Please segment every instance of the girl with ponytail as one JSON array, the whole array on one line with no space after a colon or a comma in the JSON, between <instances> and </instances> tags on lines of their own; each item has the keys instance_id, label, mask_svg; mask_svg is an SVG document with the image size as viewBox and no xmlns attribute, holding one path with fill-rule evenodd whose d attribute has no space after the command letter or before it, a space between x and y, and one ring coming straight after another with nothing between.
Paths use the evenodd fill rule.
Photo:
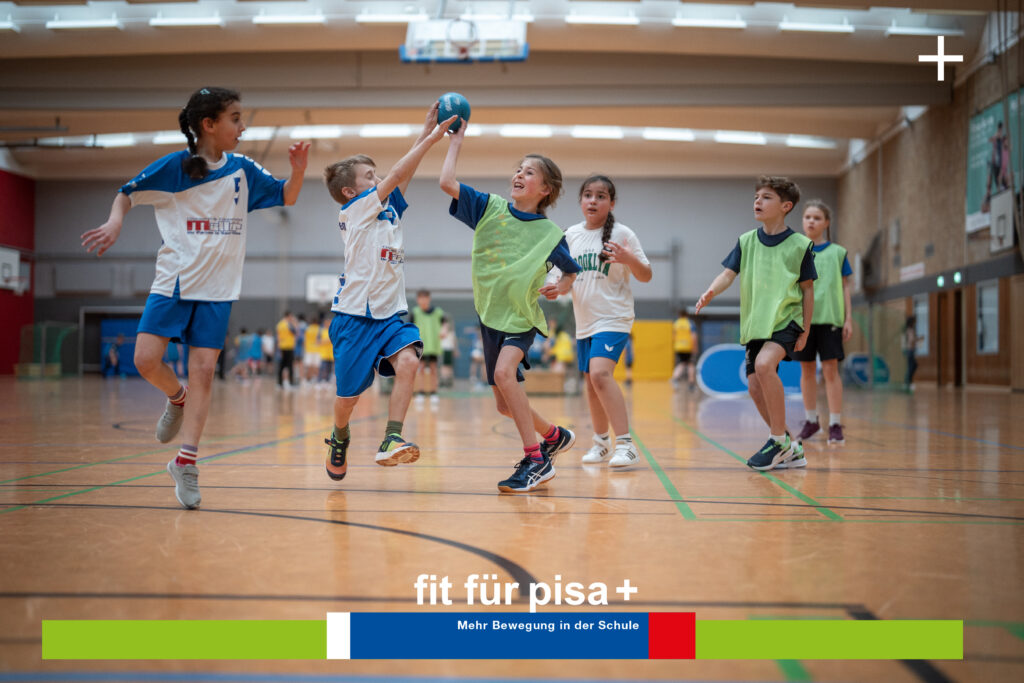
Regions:
<instances>
[{"instance_id":1,"label":"girl with ponytail","mask_svg":"<svg viewBox=\"0 0 1024 683\"><path fill-rule=\"evenodd\" d=\"M182 444L177 456L166 467L174 482L176 499L187 509L200 505L197 468L198 446L207 417L216 362L225 341L232 302L239 297L245 250L247 213L257 209L294 204L301 189L308 156L309 142L298 142L289 147L290 177L281 181L246 156L232 153L245 129L238 92L209 86L194 92L177 118L188 147L159 159L119 189L106 223L81 235L83 247L102 256L118 239L126 213L135 205L153 205L162 243L157 254L156 275L137 330L134 363L143 377L167 396L165 409L156 426L156 440L167 444L181 431ZM182 386L173 370L162 361L167 345L173 339L189 345L188 388Z\"/></svg>"},{"instance_id":2,"label":"girl with ponytail","mask_svg":"<svg viewBox=\"0 0 1024 683\"><path fill-rule=\"evenodd\" d=\"M628 416L622 392L612 374L628 341L634 318L634 301L630 285L630 275L643 283L652 280L652 270L636 235L630 228L617 222L612 212L616 201L616 188L611 179L603 175L592 175L584 181L579 191L579 199L584 221L567 229L566 238L571 254L582 269L573 285L572 292L576 325L578 368L584 374L587 398L594 430L593 445L582 458L583 463L594 464L607 461L610 467L625 467L638 462L638 454L630 436ZM609 425L615 434L614 450L610 440Z\"/></svg>"}]
</instances>

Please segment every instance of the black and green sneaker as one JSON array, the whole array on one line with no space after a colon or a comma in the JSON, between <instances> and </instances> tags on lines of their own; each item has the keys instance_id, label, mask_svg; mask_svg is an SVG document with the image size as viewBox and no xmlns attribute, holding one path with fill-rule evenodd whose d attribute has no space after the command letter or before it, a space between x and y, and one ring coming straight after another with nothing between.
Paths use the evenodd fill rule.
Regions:
<instances>
[{"instance_id":1,"label":"black and green sneaker","mask_svg":"<svg viewBox=\"0 0 1024 683\"><path fill-rule=\"evenodd\" d=\"M769 438L765 445L747 461L747 465L753 469L760 471L767 471L773 469L792 456L792 441L787 434L785 442L779 442Z\"/></svg>"},{"instance_id":2,"label":"black and green sneaker","mask_svg":"<svg viewBox=\"0 0 1024 683\"><path fill-rule=\"evenodd\" d=\"M329 477L335 481L339 481L345 478L347 471L347 466L346 455L350 440L338 441L332 433L330 439L325 439L325 443L329 446L329 450L326 465L326 470Z\"/></svg>"},{"instance_id":3,"label":"black and green sneaker","mask_svg":"<svg viewBox=\"0 0 1024 683\"><path fill-rule=\"evenodd\" d=\"M375 458L377 464L383 466L394 466L400 464L416 462L420 455L419 447L414 443L404 440L399 434L388 434L381 443Z\"/></svg>"}]
</instances>

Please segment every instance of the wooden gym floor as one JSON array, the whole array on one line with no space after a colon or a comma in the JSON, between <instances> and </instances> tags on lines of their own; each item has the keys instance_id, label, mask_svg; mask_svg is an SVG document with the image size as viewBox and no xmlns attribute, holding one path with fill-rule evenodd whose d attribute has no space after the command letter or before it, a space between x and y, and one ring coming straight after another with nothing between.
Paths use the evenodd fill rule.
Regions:
<instances>
[{"instance_id":1,"label":"wooden gym floor","mask_svg":"<svg viewBox=\"0 0 1024 683\"><path fill-rule=\"evenodd\" d=\"M324 439L332 423L330 391L277 392L271 383L218 383L201 451L202 509L186 512L176 503L164 466L175 450L156 443L151 432L164 400L142 380L87 378L40 382L0 381L0 646L0 680L218 680L245 681L624 680L1005 681L1024 680L1024 395L922 388L915 395L847 390L844 414L848 443L841 448L808 441L808 469L755 474L742 461L764 442L765 431L749 400L710 400L663 383L638 383L626 391L643 462L628 472L579 465L592 434L581 397L534 398L535 408L578 432L577 447L558 457L556 478L532 495L498 495L495 484L510 473L521 452L513 425L495 412L490 394L447 393L436 408L411 406L404 433L425 451L419 463L381 468L371 459L385 424L386 398L370 393L356 409L348 478L335 484L323 473ZM413 581L422 573L450 576L458 588L468 574L496 573L501 580L602 582L619 586L627 577L639 590L628 604L612 592L607 610L696 611L698 619L818 618L965 619L965 662L703 661L391 661L179 662L41 661L41 619L322 619L326 611L418 611ZM802 415L799 402L789 401L791 428ZM465 598L456 588L454 612Z\"/></svg>"}]
</instances>

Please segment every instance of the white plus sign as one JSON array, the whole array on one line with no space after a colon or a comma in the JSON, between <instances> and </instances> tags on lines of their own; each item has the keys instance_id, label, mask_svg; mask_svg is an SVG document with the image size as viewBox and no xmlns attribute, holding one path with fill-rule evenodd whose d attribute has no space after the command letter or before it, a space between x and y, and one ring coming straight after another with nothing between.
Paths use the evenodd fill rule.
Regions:
<instances>
[{"instance_id":1,"label":"white plus sign","mask_svg":"<svg viewBox=\"0 0 1024 683\"><path fill-rule=\"evenodd\" d=\"M615 591L623 594L623 601L629 601L631 594L638 592L638 588L631 586L630 580L626 578L622 586L616 587Z\"/></svg>"},{"instance_id":2,"label":"white plus sign","mask_svg":"<svg viewBox=\"0 0 1024 683\"><path fill-rule=\"evenodd\" d=\"M944 36L938 35L937 54L933 55L918 55L919 62L937 62L937 75L938 81L944 81L944 67L946 62L955 62L959 63L963 62L963 55L945 55L944 50Z\"/></svg>"}]
</instances>

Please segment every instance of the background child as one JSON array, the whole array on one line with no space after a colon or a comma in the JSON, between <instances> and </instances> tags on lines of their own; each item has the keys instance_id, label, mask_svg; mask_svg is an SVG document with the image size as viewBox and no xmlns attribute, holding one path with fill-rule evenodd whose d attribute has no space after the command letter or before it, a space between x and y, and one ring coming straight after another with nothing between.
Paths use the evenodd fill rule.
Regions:
<instances>
[{"instance_id":1,"label":"background child","mask_svg":"<svg viewBox=\"0 0 1024 683\"><path fill-rule=\"evenodd\" d=\"M539 294L567 294L580 267L571 258L561 229L544 215L561 194L562 180L560 169L548 158L531 153L524 158L512 178L511 202L498 195L482 193L456 179L456 165L468 124L464 123L452 137L442 169L439 186L453 198L449 212L474 230L472 265L474 304L480 319L487 375L499 413L513 419L522 440L524 453L512 476L497 485L501 492L526 492L555 476L552 457L572 446L576 437L570 430L553 424L531 409L527 395L519 383L525 380L519 366L529 369L528 351L537 333L547 334L547 324L537 300ZM565 274L557 283L542 287L550 261ZM543 447L537 440L535 431L544 437Z\"/></svg>"},{"instance_id":2,"label":"background child","mask_svg":"<svg viewBox=\"0 0 1024 683\"><path fill-rule=\"evenodd\" d=\"M622 392L613 376L615 367L628 342L635 314L630 282L631 275L641 282L649 282L652 276L650 264L634 232L616 220L612 212L616 201L616 187L607 176L593 174L582 183L578 197L585 221L567 228L566 239L572 256L582 269L573 286L573 306L575 318L578 366L584 377L588 404L594 430L593 445L581 460L585 463L609 462L610 467L624 467L638 462L638 453L630 435L628 416ZM615 432L615 447L612 453L608 423Z\"/></svg>"},{"instance_id":3,"label":"background child","mask_svg":"<svg viewBox=\"0 0 1024 683\"><path fill-rule=\"evenodd\" d=\"M843 343L851 337L852 331L849 276L853 273L845 249L829 240L831 213L830 208L819 199L806 202L803 217L803 232L813 243L814 263L818 277L814 282L814 311L806 347L793 353L793 358L801 362L801 388L806 417L797 437L800 442L811 437L820 430L817 412L816 358L820 357L829 411L828 444L843 444L844 440L841 418L843 391L838 364L844 357Z\"/></svg>"},{"instance_id":4,"label":"background child","mask_svg":"<svg viewBox=\"0 0 1024 683\"><path fill-rule=\"evenodd\" d=\"M677 383L681 380L684 372L687 376L689 391L695 390L695 369L696 365L694 357L698 354L698 346L696 334L692 323L689 319L685 309L681 309L676 320L673 325L673 331L674 341L673 346L676 357L676 362L671 379L672 383Z\"/></svg>"},{"instance_id":5,"label":"background child","mask_svg":"<svg viewBox=\"0 0 1024 683\"><path fill-rule=\"evenodd\" d=\"M372 384L375 372L396 378L389 402L389 414L384 436L374 460L385 467L418 460L420 447L400 436L423 346L417 327L400 319L407 311L404 271L404 251L401 219L408 205L403 194L425 153L442 137L455 116L436 126L438 105L436 101L428 111L421 136L383 179L377 176L374 161L364 154L350 157L326 168L325 181L332 197L340 204L339 226L345 249L345 269L331 310L336 313L329 330L334 356L340 360L335 366L336 394L334 405L335 428L328 440L327 474L334 480L342 480L347 472L346 454L350 441L349 418L361 395Z\"/></svg>"},{"instance_id":6,"label":"background child","mask_svg":"<svg viewBox=\"0 0 1024 683\"><path fill-rule=\"evenodd\" d=\"M156 274L138 329L134 363L143 377L167 396L167 403L156 429L156 439L166 444L182 429L183 441L177 457L166 466L174 481L177 500L188 509L201 504L197 467L198 447L208 412L216 360L224 345L232 303L239 296L245 251L247 213L256 209L294 204L301 188L310 143L297 142L288 149L292 173L287 181L278 180L246 156L226 153L235 148L245 128L238 92L212 87L195 91L179 115L179 125L187 140L188 150L174 152L153 163L119 190L106 223L81 235L87 251L106 252L119 237L125 214L135 205L152 204L163 243L157 255ZM182 386L172 369L161 361L170 338L178 338L189 347L188 390Z\"/></svg>"},{"instance_id":7,"label":"background child","mask_svg":"<svg viewBox=\"0 0 1024 683\"><path fill-rule=\"evenodd\" d=\"M813 312L814 298L813 281L816 277L810 239L794 232L785 225L785 218L799 200L799 188L786 178L762 176L755 186L754 214L763 227L742 234L732 252L723 261L724 268L697 302L697 313L730 285L742 270L740 327L741 343L746 345L746 372L749 392L760 414L770 428L769 438L765 445L746 462L755 470L770 470L789 460L803 461L803 449L791 439L785 425L785 401L783 385L777 373L778 364L789 354L805 347Z\"/></svg>"},{"instance_id":8,"label":"background child","mask_svg":"<svg viewBox=\"0 0 1024 683\"><path fill-rule=\"evenodd\" d=\"M423 391L417 394L416 399L418 405L423 399L424 394L429 395L432 404L438 404L437 391L439 380L439 361L441 354L441 322L445 312L438 307L432 305L430 291L422 289L417 292L417 305L413 310L411 316L412 322L418 328L423 345L423 353L421 358L419 371L423 376L421 380Z\"/></svg>"}]
</instances>

